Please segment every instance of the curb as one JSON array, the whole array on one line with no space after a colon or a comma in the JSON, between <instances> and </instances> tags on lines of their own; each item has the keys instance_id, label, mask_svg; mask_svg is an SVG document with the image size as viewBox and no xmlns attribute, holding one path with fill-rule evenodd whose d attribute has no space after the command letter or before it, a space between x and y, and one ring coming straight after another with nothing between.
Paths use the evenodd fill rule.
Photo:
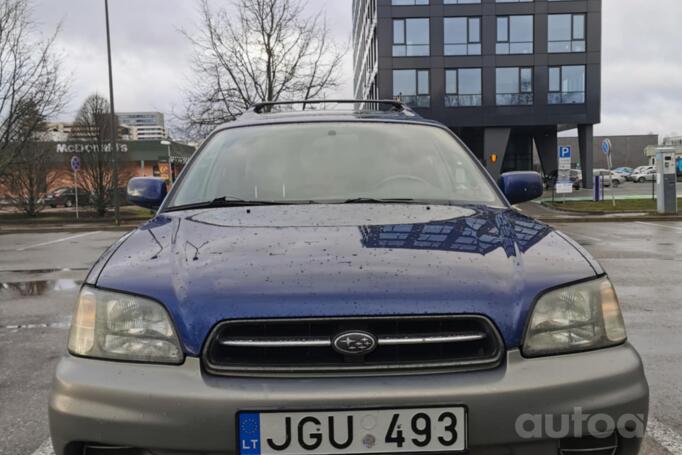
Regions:
<instances>
[{"instance_id":1,"label":"curb","mask_svg":"<svg viewBox=\"0 0 682 455\"><path fill-rule=\"evenodd\" d=\"M597 223L620 222L634 222L641 221L664 222L682 222L682 216L617 216L602 217L598 216L564 217L544 217L546 216L535 217L535 219L545 223Z\"/></svg>"}]
</instances>

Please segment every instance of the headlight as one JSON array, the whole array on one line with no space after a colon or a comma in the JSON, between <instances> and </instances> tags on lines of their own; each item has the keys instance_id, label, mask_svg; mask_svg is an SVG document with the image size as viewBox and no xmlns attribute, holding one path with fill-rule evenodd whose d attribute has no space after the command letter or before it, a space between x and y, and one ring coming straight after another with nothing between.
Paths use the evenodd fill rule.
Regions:
<instances>
[{"instance_id":1,"label":"headlight","mask_svg":"<svg viewBox=\"0 0 682 455\"><path fill-rule=\"evenodd\" d=\"M157 302L139 297L84 287L81 291L69 338L68 349L74 355L97 358L156 363L169 363L178 364L182 362L183 356L174 328L164 307Z\"/></svg>"},{"instance_id":2,"label":"headlight","mask_svg":"<svg viewBox=\"0 0 682 455\"><path fill-rule=\"evenodd\" d=\"M532 314L523 346L523 353L527 356L538 356L582 351L618 345L627 340L623 319L616 294L611 283L607 278L583 283L552 291L542 296L537 303Z\"/></svg>"}]
</instances>

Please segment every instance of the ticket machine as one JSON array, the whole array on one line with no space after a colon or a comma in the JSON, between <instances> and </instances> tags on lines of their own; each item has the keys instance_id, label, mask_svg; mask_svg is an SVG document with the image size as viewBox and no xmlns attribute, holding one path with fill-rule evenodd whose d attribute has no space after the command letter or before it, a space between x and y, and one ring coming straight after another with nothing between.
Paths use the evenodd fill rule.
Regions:
<instances>
[{"instance_id":1,"label":"ticket machine","mask_svg":"<svg viewBox=\"0 0 682 455\"><path fill-rule=\"evenodd\" d=\"M656 153L656 182L657 204L657 210L659 214L677 214L678 210L676 187L677 178L676 171L676 158L674 150L659 149Z\"/></svg>"}]
</instances>

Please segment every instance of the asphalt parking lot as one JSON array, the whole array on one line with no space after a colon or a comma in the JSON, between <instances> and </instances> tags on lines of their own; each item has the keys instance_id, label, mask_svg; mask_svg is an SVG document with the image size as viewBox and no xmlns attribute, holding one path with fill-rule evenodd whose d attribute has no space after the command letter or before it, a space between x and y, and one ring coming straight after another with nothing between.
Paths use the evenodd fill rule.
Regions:
<instances>
[{"instance_id":1,"label":"asphalt parking lot","mask_svg":"<svg viewBox=\"0 0 682 455\"><path fill-rule=\"evenodd\" d=\"M0 455L50 455L46 411L46 402L53 370L58 359L64 353L70 317L77 290L89 267L104 249L123 234L119 232L93 232L76 233L62 232L43 234L9 234L0 236L0 405ZM652 222L596 223L560 224L556 227L573 237L595 255L609 272L619 292L631 340L642 354L651 388L651 418L648 444L642 453L647 455L682 454L682 385L682 307L678 301L682 291L682 261L682 223Z\"/></svg>"}]
</instances>

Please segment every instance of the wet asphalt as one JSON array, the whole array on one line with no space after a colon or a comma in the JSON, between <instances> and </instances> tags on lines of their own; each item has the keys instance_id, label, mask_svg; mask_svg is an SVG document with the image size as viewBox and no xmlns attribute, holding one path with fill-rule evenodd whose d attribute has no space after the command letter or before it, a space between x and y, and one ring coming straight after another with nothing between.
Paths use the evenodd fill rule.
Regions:
<instances>
[{"instance_id":1,"label":"wet asphalt","mask_svg":"<svg viewBox=\"0 0 682 455\"><path fill-rule=\"evenodd\" d=\"M82 233L16 234L0 235L0 455L30 455L34 453L47 454L44 443L48 436L46 402L53 370L59 358L65 351L67 330L77 291L89 267L105 248L121 236L120 232L95 232ZM557 228L571 236L588 249L603 265L616 285L624 311L630 339L642 355L651 389L651 410L655 426L651 432L659 441L650 440L642 453L647 455L682 454L682 411L682 259L682 223L636 222L632 223L604 223L558 224Z\"/></svg>"}]
</instances>

